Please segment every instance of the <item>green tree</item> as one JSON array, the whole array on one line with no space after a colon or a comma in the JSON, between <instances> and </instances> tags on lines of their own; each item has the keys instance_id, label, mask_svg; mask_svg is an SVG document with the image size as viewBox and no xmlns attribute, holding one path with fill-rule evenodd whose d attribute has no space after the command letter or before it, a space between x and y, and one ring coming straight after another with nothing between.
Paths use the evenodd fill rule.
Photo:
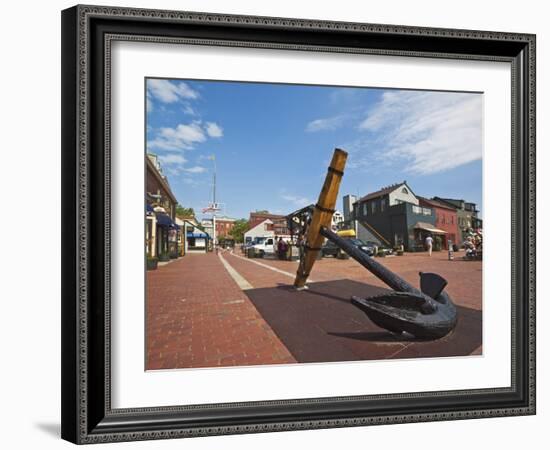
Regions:
<instances>
[{"instance_id":1,"label":"green tree","mask_svg":"<svg viewBox=\"0 0 550 450\"><path fill-rule=\"evenodd\" d=\"M269 211L267 210L257 210L254 212L261 214L269 214Z\"/></svg>"},{"instance_id":2,"label":"green tree","mask_svg":"<svg viewBox=\"0 0 550 450\"><path fill-rule=\"evenodd\" d=\"M187 208L179 204L177 204L176 209L176 215L183 217L195 217L195 213L193 208L190 208L192 207Z\"/></svg>"},{"instance_id":3,"label":"green tree","mask_svg":"<svg viewBox=\"0 0 550 450\"><path fill-rule=\"evenodd\" d=\"M244 239L244 234L248 229L249 225L247 220L245 219L239 219L235 221L233 226L231 230L231 235L235 240L235 242L240 243L242 243Z\"/></svg>"}]
</instances>

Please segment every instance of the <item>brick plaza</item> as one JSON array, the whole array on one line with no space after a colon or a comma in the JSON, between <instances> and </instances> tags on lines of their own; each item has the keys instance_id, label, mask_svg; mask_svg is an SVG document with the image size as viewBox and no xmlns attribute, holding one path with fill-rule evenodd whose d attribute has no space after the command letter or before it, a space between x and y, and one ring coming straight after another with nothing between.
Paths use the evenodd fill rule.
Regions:
<instances>
[{"instance_id":1,"label":"brick plaza","mask_svg":"<svg viewBox=\"0 0 550 450\"><path fill-rule=\"evenodd\" d=\"M271 312L277 308L277 289L287 289L286 296L296 274L297 262L266 259L247 259L237 250L217 253L189 254L147 273L146 366L147 370L162 369L280 364L308 361L294 346L292 351L284 342L290 342L278 328L274 329L270 324L296 320L282 305L277 321L267 320L251 300L252 296L270 295L272 299ZM448 281L447 290L458 307L474 313L481 320L482 265L481 261L466 261L461 258L463 252L456 253L454 260L448 261L446 252L434 252L431 257L424 253L407 253L403 255L376 259L414 285L418 287L418 272L437 272ZM349 285L387 288L382 282L352 259L344 260L325 258L316 262L310 277L311 285L328 286L332 283L345 287ZM433 351L434 344L423 345L407 339L385 338L386 330L379 329L361 341L352 335L337 338L354 351L372 353L372 359L421 356L424 348ZM480 343L463 351L469 354L481 354L482 348ZM322 360L322 349L314 348L311 352L316 352ZM438 345L444 353L445 337ZM307 341L302 347L308 352Z\"/></svg>"}]
</instances>

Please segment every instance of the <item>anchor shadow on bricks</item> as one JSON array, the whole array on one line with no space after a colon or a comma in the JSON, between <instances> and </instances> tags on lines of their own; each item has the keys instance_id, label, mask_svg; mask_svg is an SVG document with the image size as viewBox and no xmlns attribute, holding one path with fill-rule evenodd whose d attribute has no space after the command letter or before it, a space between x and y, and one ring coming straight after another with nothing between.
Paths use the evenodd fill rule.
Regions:
<instances>
[{"instance_id":1,"label":"anchor shadow on bricks","mask_svg":"<svg viewBox=\"0 0 550 450\"><path fill-rule=\"evenodd\" d=\"M382 293L388 290L379 287L347 279L333 281L310 283L308 290L296 291L291 285L280 285L276 287L247 290L246 294L263 317L297 361L301 363L432 357L466 356L480 353L482 342L482 311L457 305L458 323L456 327L449 335L434 341L424 341L405 334L397 336L377 326L362 312L350 303L350 299L352 295L365 297Z\"/></svg>"}]
</instances>

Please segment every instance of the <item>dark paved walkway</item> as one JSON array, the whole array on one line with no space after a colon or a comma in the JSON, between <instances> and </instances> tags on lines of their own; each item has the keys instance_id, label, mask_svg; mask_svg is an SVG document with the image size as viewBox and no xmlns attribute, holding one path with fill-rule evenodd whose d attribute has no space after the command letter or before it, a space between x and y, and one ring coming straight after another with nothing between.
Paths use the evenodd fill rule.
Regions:
<instances>
[{"instance_id":1,"label":"dark paved walkway","mask_svg":"<svg viewBox=\"0 0 550 450\"><path fill-rule=\"evenodd\" d=\"M298 362L333 361L474 355L482 353L482 263L478 261L463 261L459 252L455 260L448 261L446 252L434 252L431 257L424 253L406 254L402 257L389 257L377 260L417 287L419 283L419 271L439 273L449 281L447 289L457 306L460 323L451 334L440 340L419 342L403 337L395 337L373 324L364 313L348 303L351 295L368 296L387 286L355 261L327 258L317 261L311 273L310 290L306 292L297 292L289 288L292 284L298 263L273 259L246 259L237 250L232 254L225 252L223 257L255 288L245 292ZM266 266L277 270L269 270Z\"/></svg>"},{"instance_id":2,"label":"dark paved walkway","mask_svg":"<svg viewBox=\"0 0 550 450\"><path fill-rule=\"evenodd\" d=\"M385 292L382 288L361 282L346 279L311 283L308 290L298 292L288 286L282 286L247 290L246 293L298 362L356 361L361 360L453 356L466 356L472 354L479 346L482 338L481 311L457 306L458 322L457 327L444 338L433 341L422 341L406 335L394 335L377 326L360 310L350 303L351 295L364 296L376 295Z\"/></svg>"}]
</instances>

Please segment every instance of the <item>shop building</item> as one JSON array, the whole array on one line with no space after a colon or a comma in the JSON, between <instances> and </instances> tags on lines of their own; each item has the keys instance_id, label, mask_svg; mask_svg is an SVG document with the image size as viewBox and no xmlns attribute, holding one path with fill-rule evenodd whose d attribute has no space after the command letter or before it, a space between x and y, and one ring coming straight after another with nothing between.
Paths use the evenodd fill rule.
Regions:
<instances>
[{"instance_id":1,"label":"shop building","mask_svg":"<svg viewBox=\"0 0 550 450\"><path fill-rule=\"evenodd\" d=\"M419 199L405 181L382 188L377 191L370 193L351 203L353 196L345 196L344 201L344 210L350 221L355 220L373 236L384 245L395 247L403 245L406 251L420 251L424 249L425 238L429 235L441 236L442 242L445 238L446 232L436 226L436 216L433 208L421 205Z\"/></svg>"},{"instance_id":2,"label":"shop building","mask_svg":"<svg viewBox=\"0 0 550 450\"><path fill-rule=\"evenodd\" d=\"M457 209L446 204L433 199L428 199L423 197L419 197L420 206L425 207L432 208L435 215L435 224L436 228L445 231L445 238L442 244L443 248L448 249L449 242L452 244L459 245L462 239L459 231L458 222Z\"/></svg>"},{"instance_id":3,"label":"shop building","mask_svg":"<svg viewBox=\"0 0 550 450\"><path fill-rule=\"evenodd\" d=\"M216 217L216 238L219 240L231 237L231 232L236 221L236 219L224 216Z\"/></svg>"},{"instance_id":4,"label":"shop building","mask_svg":"<svg viewBox=\"0 0 550 450\"><path fill-rule=\"evenodd\" d=\"M258 238L269 237L274 237L275 235L273 227L273 222L269 219L265 219L265 220L248 229L244 234L244 243L248 243L255 242Z\"/></svg>"},{"instance_id":5,"label":"shop building","mask_svg":"<svg viewBox=\"0 0 550 450\"><path fill-rule=\"evenodd\" d=\"M462 199L458 199L437 197L433 197L433 200L437 201L443 204L456 209L457 214L458 230L460 243L464 242L472 230L483 229L482 219L478 217L479 211L476 206L476 203L466 201Z\"/></svg>"},{"instance_id":6,"label":"shop building","mask_svg":"<svg viewBox=\"0 0 550 450\"><path fill-rule=\"evenodd\" d=\"M272 229L275 236L290 236L290 231L288 227L287 220L286 216L274 214L259 212L251 212L249 218L249 230L268 219L272 222Z\"/></svg>"},{"instance_id":7,"label":"shop building","mask_svg":"<svg viewBox=\"0 0 550 450\"><path fill-rule=\"evenodd\" d=\"M178 240L179 227L175 221L175 213L177 202L176 198L172 192L167 179L162 172L161 166L156 155L152 154L145 155L146 171L146 227L145 231L146 249L147 255L158 258L160 260L166 260L178 257Z\"/></svg>"}]
</instances>

